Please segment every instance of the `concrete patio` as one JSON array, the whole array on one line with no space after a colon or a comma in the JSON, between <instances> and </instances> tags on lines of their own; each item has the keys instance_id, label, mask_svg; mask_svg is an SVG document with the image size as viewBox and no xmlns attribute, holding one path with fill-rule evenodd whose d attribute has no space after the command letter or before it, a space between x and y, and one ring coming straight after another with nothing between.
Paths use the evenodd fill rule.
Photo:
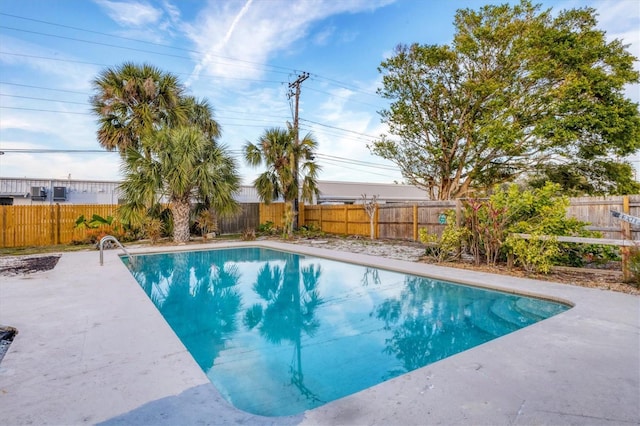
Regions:
<instances>
[{"instance_id":1,"label":"concrete patio","mask_svg":"<svg viewBox=\"0 0 640 426\"><path fill-rule=\"evenodd\" d=\"M251 245L288 250L448 280L490 287L569 302L575 306L564 313L358 393L295 416L270 418L255 416L235 409L218 393L117 256L121 251L106 250L104 266L100 266L98 251L64 253L54 270L30 275L0 278L0 324L16 327L19 332L0 366L0 423L4 425L48 424L59 425L91 424L124 425L259 424L421 425L425 424L516 425L543 424L609 425L640 424L640 297L620 293L482 273L383 258L273 242L221 243L153 249L160 251ZM149 252L148 248L131 252Z\"/></svg>"}]
</instances>

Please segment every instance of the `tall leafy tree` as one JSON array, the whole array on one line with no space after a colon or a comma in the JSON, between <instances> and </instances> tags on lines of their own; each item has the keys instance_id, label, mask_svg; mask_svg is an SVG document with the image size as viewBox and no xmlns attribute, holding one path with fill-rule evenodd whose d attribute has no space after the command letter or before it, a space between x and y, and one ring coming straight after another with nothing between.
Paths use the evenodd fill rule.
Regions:
<instances>
[{"instance_id":1,"label":"tall leafy tree","mask_svg":"<svg viewBox=\"0 0 640 426\"><path fill-rule=\"evenodd\" d=\"M290 129L272 128L266 130L261 136L256 144L247 141L243 148L246 163L253 167L265 166L266 170L255 179L254 185L261 200L267 204L281 197L291 205L291 209L294 215L288 230L290 234L296 221L296 200L311 202L319 193L316 177L321 167L314 162L314 154L317 147L317 142L310 132L296 144L294 132Z\"/></svg>"},{"instance_id":2,"label":"tall leafy tree","mask_svg":"<svg viewBox=\"0 0 640 426\"><path fill-rule=\"evenodd\" d=\"M93 82L95 94L91 98L92 110L98 117L98 127L97 136L99 144L110 151L119 150L122 154L129 148L141 151L143 138L166 126L173 127L188 124L188 108L198 104L196 100L184 96L185 89L175 75L161 71L159 68L146 64L142 65L126 62L120 66L104 69Z\"/></svg>"},{"instance_id":3,"label":"tall leafy tree","mask_svg":"<svg viewBox=\"0 0 640 426\"><path fill-rule=\"evenodd\" d=\"M229 214L237 211L238 205L233 196L239 190L240 180L234 160L224 147L217 144L207 137L199 127L189 125L188 127L166 128L144 138L142 144L152 154L148 156L131 147L125 151L122 169L125 178L121 186L127 203L124 207L130 215L144 215L147 209L164 199L169 201L173 219L173 237L175 242L182 243L189 240L189 223L192 202L207 200L208 204L221 214Z\"/></svg>"},{"instance_id":4,"label":"tall leafy tree","mask_svg":"<svg viewBox=\"0 0 640 426\"><path fill-rule=\"evenodd\" d=\"M383 75L383 86L378 93L391 101L390 107L381 112L382 120L389 125L389 136L384 136L371 146L372 152L397 164L408 181L428 190L432 198L445 199L463 196L473 189L484 189L534 171L543 171L542 166L608 161L631 154L640 148L640 116L637 105L624 97L624 84L638 82L640 76L633 68L634 58L619 40L607 41L604 32L596 28L595 10L589 8L565 10L554 17L550 10L542 11L527 0L515 5L485 6L477 11L466 9L458 11L455 18L456 33L452 45L399 45L393 56L381 64L379 70ZM596 180L628 180L628 168L617 167L618 174L602 174L592 177Z\"/></svg>"}]
</instances>

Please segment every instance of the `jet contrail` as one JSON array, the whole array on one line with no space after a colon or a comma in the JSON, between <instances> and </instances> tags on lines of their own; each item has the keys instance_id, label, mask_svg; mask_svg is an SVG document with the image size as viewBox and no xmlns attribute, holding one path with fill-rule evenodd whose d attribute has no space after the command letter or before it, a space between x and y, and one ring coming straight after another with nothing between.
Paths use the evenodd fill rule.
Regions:
<instances>
[{"instance_id":1,"label":"jet contrail","mask_svg":"<svg viewBox=\"0 0 640 426\"><path fill-rule=\"evenodd\" d=\"M246 13L254 0L247 0L246 4L243 7L238 14L234 19L231 25L224 38L219 46L220 50L224 47L229 40L237 24L240 20Z\"/></svg>"},{"instance_id":2,"label":"jet contrail","mask_svg":"<svg viewBox=\"0 0 640 426\"><path fill-rule=\"evenodd\" d=\"M252 4L253 0L248 0L239 12L235 17L223 39L218 44L214 50L221 51L226 45L230 39L238 23L247 12ZM195 67L186 84L188 86L193 80L197 79L204 65L203 64L207 63L211 58L211 49L205 56Z\"/></svg>"}]
</instances>

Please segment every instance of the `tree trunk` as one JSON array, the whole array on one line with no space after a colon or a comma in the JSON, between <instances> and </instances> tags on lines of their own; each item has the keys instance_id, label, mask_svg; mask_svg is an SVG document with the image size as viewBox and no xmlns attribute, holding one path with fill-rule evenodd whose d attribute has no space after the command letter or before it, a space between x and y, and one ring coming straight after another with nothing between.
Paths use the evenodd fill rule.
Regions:
<instances>
[{"instance_id":1,"label":"tree trunk","mask_svg":"<svg viewBox=\"0 0 640 426\"><path fill-rule=\"evenodd\" d=\"M175 243L185 243L189 241L190 235L189 222L190 224L190 204L188 201L180 200L172 200L170 206L173 217L174 226L173 233L173 239Z\"/></svg>"}]
</instances>

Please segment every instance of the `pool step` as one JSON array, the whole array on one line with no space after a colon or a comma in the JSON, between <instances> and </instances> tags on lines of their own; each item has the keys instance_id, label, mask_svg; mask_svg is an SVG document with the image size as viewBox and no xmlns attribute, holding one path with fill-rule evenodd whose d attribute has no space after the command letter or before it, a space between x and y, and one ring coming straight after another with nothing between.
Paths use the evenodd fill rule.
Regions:
<instances>
[{"instance_id":1,"label":"pool step","mask_svg":"<svg viewBox=\"0 0 640 426\"><path fill-rule=\"evenodd\" d=\"M480 300L472 303L474 315L472 315L471 320L474 326L484 332L494 336L501 336L513 332L519 328L521 328L510 320L506 320L495 314L492 309L493 300Z\"/></svg>"},{"instance_id":2,"label":"pool step","mask_svg":"<svg viewBox=\"0 0 640 426\"><path fill-rule=\"evenodd\" d=\"M519 328L521 328L537 321L537 318L533 318L520 311L515 308L515 304L513 299L498 299L490 306L491 313L501 319Z\"/></svg>"},{"instance_id":3,"label":"pool step","mask_svg":"<svg viewBox=\"0 0 640 426\"><path fill-rule=\"evenodd\" d=\"M516 301L515 308L522 313L533 318L537 321L539 321L562 312L567 309L563 305L551 303L547 301L527 298L521 298Z\"/></svg>"}]
</instances>

